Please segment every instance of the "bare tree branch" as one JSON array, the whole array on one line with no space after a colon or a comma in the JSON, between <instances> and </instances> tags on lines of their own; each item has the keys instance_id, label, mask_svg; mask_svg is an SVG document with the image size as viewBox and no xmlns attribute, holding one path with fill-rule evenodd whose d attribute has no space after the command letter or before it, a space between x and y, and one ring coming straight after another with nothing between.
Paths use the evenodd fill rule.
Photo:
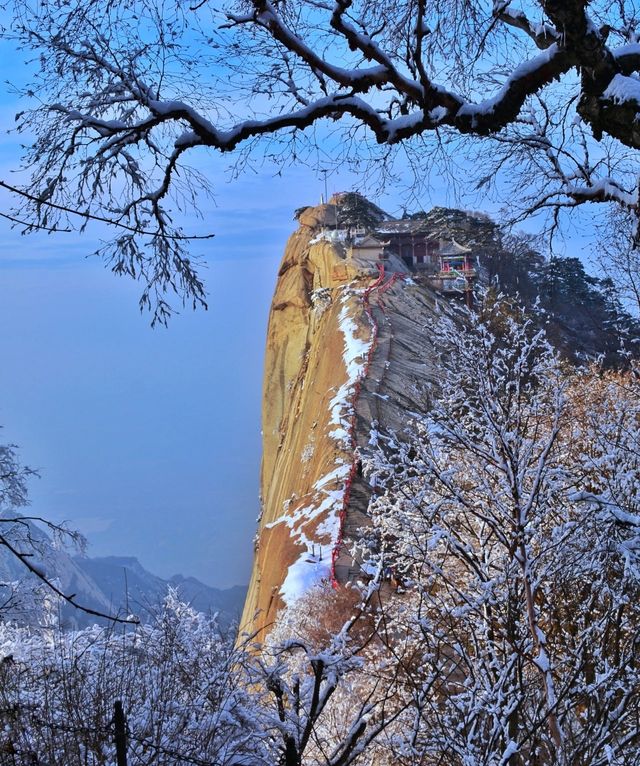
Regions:
<instances>
[{"instance_id":1,"label":"bare tree branch","mask_svg":"<svg viewBox=\"0 0 640 766\"><path fill-rule=\"evenodd\" d=\"M367 3L362 0L311 0L230 2L227 8L173 0L160 9L148 0L135 3L57 0L35 7L21 0L14 4L15 22L9 36L38 57L40 70L26 94L37 105L17 116L17 129L33 136L23 165L32 174L18 218L46 228L57 228L51 217L76 215L118 225L133 236L119 239L104 254L115 270L141 279L145 285L141 304L151 308L157 321L164 321L171 310L163 295L175 291L182 303L204 304L204 291L194 266L177 243L192 239L175 228L175 216L201 208L202 194L211 192L210 180L185 161L197 151L211 150L230 156L238 169L260 152L278 162L300 160L299 145L316 125L333 125L334 162L352 161L378 168L384 178L400 150L411 155L417 186L475 154L473 171L483 169L498 194L509 161L497 162L493 154L496 141L527 160L527 169L519 168L521 195L506 198L511 206L528 197L518 211L548 209L557 225L561 212L595 201L638 211L636 153L640 146L639 11L626 3L542 0L520 3L503 0L447 0ZM592 156L607 153L609 163L587 162L579 179L566 168L566 160L584 152ZM468 170L457 171L453 178L464 191Z\"/></svg>"}]
</instances>

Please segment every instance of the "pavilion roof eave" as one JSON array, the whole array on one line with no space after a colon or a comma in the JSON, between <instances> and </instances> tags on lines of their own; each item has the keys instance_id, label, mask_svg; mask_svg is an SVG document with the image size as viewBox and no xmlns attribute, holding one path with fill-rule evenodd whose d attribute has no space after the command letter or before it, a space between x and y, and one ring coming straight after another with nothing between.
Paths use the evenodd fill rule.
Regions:
<instances>
[{"instance_id":1,"label":"pavilion roof eave","mask_svg":"<svg viewBox=\"0 0 640 766\"><path fill-rule=\"evenodd\" d=\"M442 256L463 256L472 253L472 249L464 245L462 245L452 238L450 243L446 245L440 250L439 255Z\"/></svg>"}]
</instances>

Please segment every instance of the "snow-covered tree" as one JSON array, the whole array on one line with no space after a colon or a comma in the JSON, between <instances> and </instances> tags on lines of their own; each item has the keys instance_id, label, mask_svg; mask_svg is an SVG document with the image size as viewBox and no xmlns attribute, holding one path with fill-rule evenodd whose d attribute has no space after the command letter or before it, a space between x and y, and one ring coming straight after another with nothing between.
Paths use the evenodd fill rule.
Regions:
<instances>
[{"instance_id":1,"label":"snow-covered tree","mask_svg":"<svg viewBox=\"0 0 640 766\"><path fill-rule=\"evenodd\" d=\"M351 600L350 616L341 628L308 639L295 630L283 641L272 640L259 650L220 633L215 619L196 612L169 593L154 623L130 628L91 627L74 633L20 628L10 623L0 623L0 764L5 754L13 766L25 766L37 763L63 763L69 766L106 766L114 762L113 710L116 699L122 702L127 721L127 753L130 766L275 766L340 766L393 763L393 758L384 760L388 749L375 742L402 713L391 672L370 674L362 652L367 638L371 640L371 622L361 625L362 599Z\"/></svg>"},{"instance_id":2,"label":"snow-covered tree","mask_svg":"<svg viewBox=\"0 0 640 766\"><path fill-rule=\"evenodd\" d=\"M351 586L335 589L329 582L314 586L282 612L259 653L248 655L248 677L260 680L262 691L256 715L268 722L261 727L278 731L276 762L285 766L341 766L373 764L385 766L395 763L395 754L389 745L390 734L403 722L412 700L405 692L407 674L391 648L379 639L378 586L375 580L363 589Z\"/></svg>"},{"instance_id":3,"label":"snow-covered tree","mask_svg":"<svg viewBox=\"0 0 640 766\"><path fill-rule=\"evenodd\" d=\"M75 633L31 630L0 622L0 762L13 764L67 764L71 766L106 766L115 763L113 719L114 701L122 701L127 720L128 758L132 766L159 764L267 764L268 745L257 734L252 722L254 712L247 683L241 688L232 637L220 634L215 620L191 609L170 592L156 621L150 625L119 629L95 626Z\"/></svg>"},{"instance_id":4,"label":"snow-covered tree","mask_svg":"<svg viewBox=\"0 0 640 766\"><path fill-rule=\"evenodd\" d=\"M392 635L404 637L405 653L414 660L415 724L405 737L404 763L510 766L533 764L629 764L640 758L640 670L637 660L640 637L640 385L637 369L624 374L564 370L545 338L509 304L498 299L460 323L444 317L435 332L442 356L442 378L430 415L413 423L401 438L378 436L380 452L367 466L380 493L372 505L373 529L367 543L377 550L390 579L386 613ZM397 595L390 582L400 585Z\"/></svg>"},{"instance_id":5,"label":"snow-covered tree","mask_svg":"<svg viewBox=\"0 0 640 766\"><path fill-rule=\"evenodd\" d=\"M142 303L163 320L170 309L163 293L174 290L184 301L205 302L203 287L175 216L181 211L197 209L203 191L211 190L211 180L200 173L202 149L230 153L237 170L261 152L277 163L315 160L320 140L329 172L333 163L364 162L387 178L394 177L395 156L405 154L416 185L427 184L435 171L464 191L481 189L505 194L515 219L535 211L549 211L552 229L560 214L588 202L609 203L626 214L618 223L632 241L637 241L638 184L636 150L640 147L639 12L636 2L595 0L385 0L375 3L364 0L286 0L230 0L226 3L136 0L49 0L43 3L12 0L13 17L4 33L32 53L37 75L24 92L36 106L17 115L17 127L30 137L25 164L32 176L20 189L25 207L12 216L29 227L64 228L96 218L118 227L115 243L103 252L115 271L143 279Z\"/></svg>"},{"instance_id":6,"label":"snow-covered tree","mask_svg":"<svg viewBox=\"0 0 640 766\"><path fill-rule=\"evenodd\" d=\"M601 233L601 248L598 259L599 265L615 286L618 298L625 305L632 307L636 314L640 314L640 251L629 242L621 242L619 235L619 226L604 227ZM617 216L628 226L629 213L625 211L619 211Z\"/></svg>"}]
</instances>

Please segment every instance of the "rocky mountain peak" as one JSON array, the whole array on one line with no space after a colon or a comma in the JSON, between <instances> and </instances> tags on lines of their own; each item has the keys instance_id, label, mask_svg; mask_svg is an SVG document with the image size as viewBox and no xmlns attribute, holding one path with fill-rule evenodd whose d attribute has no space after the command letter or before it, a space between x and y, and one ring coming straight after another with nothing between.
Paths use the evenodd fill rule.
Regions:
<instances>
[{"instance_id":1,"label":"rocky mountain peak","mask_svg":"<svg viewBox=\"0 0 640 766\"><path fill-rule=\"evenodd\" d=\"M439 350L433 346L431 327L449 300L470 300L477 280L519 295L535 321L546 328L568 358L579 359L618 348L620 329L625 321L638 336L636 324L607 298L604 282L587 276L577 259L544 259L531 239L510 236L485 214L444 208L423 211L395 220L361 195L351 192L334 195L327 203L297 210L298 229L291 235L281 262L268 325L263 392L263 454L261 474L262 510L255 542L255 562L242 621L243 628L263 638L284 611L314 584L324 581L335 585L367 576L349 550L349 544L368 523L367 509L372 489L361 475L360 464L377 430L401 432L408 419L429 407L429 388L437 385L441 370Z\"/></svg>"}]
</instances>

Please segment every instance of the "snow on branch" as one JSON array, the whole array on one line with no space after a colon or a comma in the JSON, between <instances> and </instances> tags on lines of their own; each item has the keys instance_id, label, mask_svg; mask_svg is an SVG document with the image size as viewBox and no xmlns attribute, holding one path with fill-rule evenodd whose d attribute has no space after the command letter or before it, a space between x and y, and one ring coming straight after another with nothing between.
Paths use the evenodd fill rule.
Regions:
<instances>
[{"instance_id":1,"label":"snow on branch","mask_svg":"<svg viewBox=\"0 0 640 766\"><path fill-rule=\"evenodd\" d=\"M634 74L640 63L640 46L633 31L640 21L628 10L577 1L518 4L501 0L488 4L456 0L412 3L302 0L292 3L252 0L221 9L204 2L189 7L178 0L160 9L148 0L139 0L134 6L115 0L106 9L96 0L47 3L36 7L18 0L12 37L38 57L40 70L25 95L37 101L34 109L18 115L17 128L33 138L23 165L32 173L25 190L33 199L12 217L49 230L72 225L63 209L129 227L134 238L120 239L110 252L117 272L154 281L141 303L154 305L161 320L170 309L154 296L175 291L182 303L205 303L203 288L191 261L174 243L183 237L173 222L176 214L197 209L204 192L211 193L210 181L187 163L197 148L215 149L240 167L261 147L268 156L278 142L288 158L317 122L335 122L344 140L336 145L336 158L392 162L394 146L408 146L417 177L424 175L425 141L430 141L429 168L437 153L450 171L461 149L486 147L477 137L505 139L517 134L533 109L543 123L546 103L557 94L555 113L566 135L573 132L574 113L599 143L608 136L634 150L640 147L640 94ZM591 184L578 182L571 199L577 205L591 199L632 205L617 192L629 186L612 171L608 189L582 193ZM493 163L490 148L482 161ZM538 169L529 186L542 177Z\"/></svg>"},{"instance_id":2,"label":"snow on branch","mask_svg":"<svg viewBox=\"0 0 640 766\"><path fill-rule=\"evenodd\" d=\"M433 388L432 409L398 435L375 434L378 447L365 464L365 474L375 480L377 491L370 508L372 527L361 547L381 559L402 593L384 612L388 632L413 637L412 650L424 684L420 710L427 711L412 731L414 762L418 753L434 758L455 752L460 761L507 764L516 753L524 764L541 755L548 762L582 762L588 757L623 764L638 743L639 677L634 657L640 614L640 531L637 515L640 467L640 379L634 366L629 373L605 373L597 367L575 371L564 368L541 331L535 329L516 302L489 293L474 312L439 319L432 329L442 354L442 379Z\"/></svg>"}]
</instances>

